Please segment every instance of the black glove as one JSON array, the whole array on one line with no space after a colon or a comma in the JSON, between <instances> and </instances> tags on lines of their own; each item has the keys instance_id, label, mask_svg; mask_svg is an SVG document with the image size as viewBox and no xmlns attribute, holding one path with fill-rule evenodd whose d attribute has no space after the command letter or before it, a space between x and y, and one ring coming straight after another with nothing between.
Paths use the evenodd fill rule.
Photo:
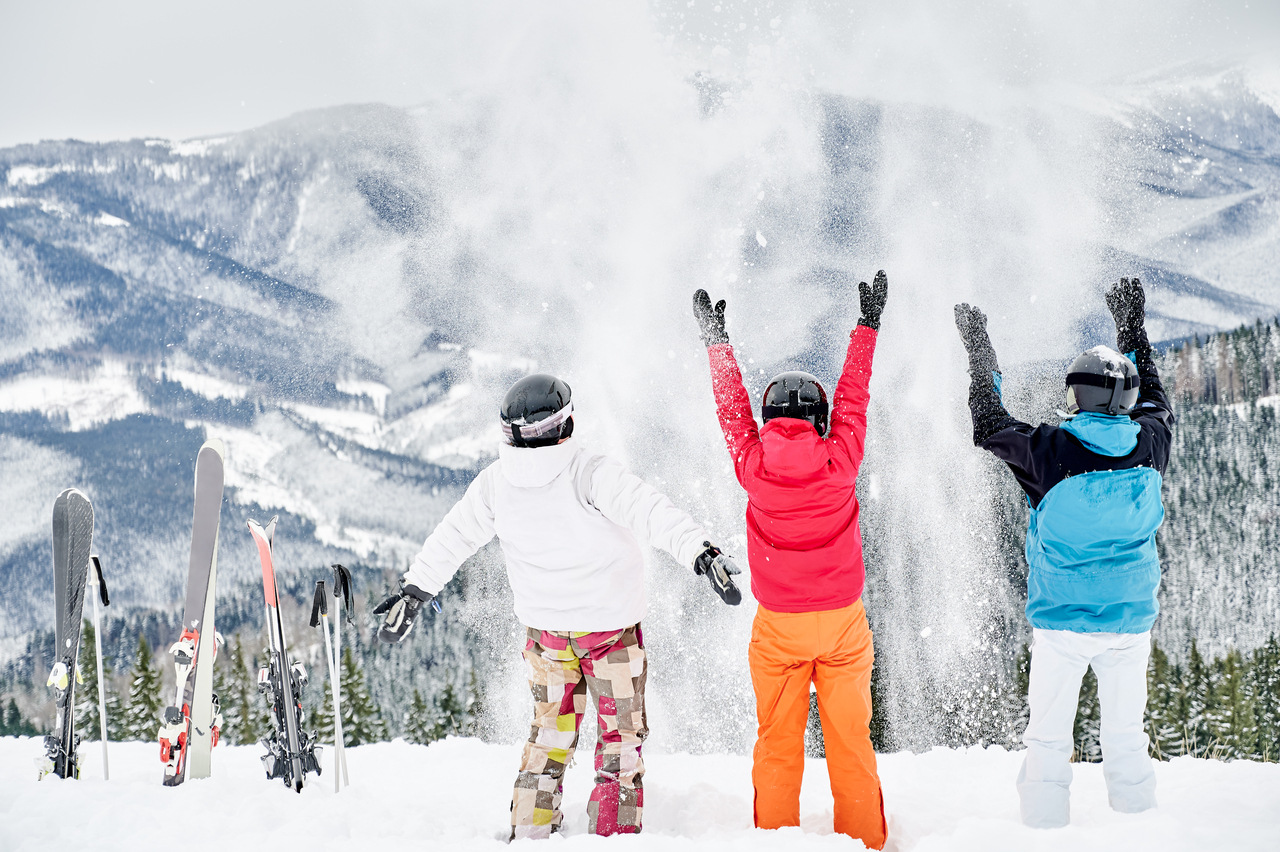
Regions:
<instances>
[{"instance_id":1,"label":"black glove","mask_svg":"<svg viewBox=\"0 0 1280 852\"><path fill-rule=\"evenodd\" d=\"M695 292L693 299L693 306L694 314L700 326L701 337L704 345L709 346L728 343L729 339L725 329L725 321L724 312L726 305L726 301L722 299L713 308L707 290L700 289Z\"/></svg>"},{"instance_id":2,"label":"black glove","mask_svg":"<svg viewBox=\"0 0 1280 852\"><path fill-rule=\"evenodd\" d=\"M434 600L434 596L413 585L406 585L398 593L387 598L372 611L376 615L385 614L379 627L377 636L380 641L387 644L394 644L402 642L410 632L421 607Z\"/></svg>"},{"instance_id":3,"label":"black glove","mask_svg":"<svg viewBox=\"0 0 1280 852\"><path fill-rule=\"evenodd\" d=\"M885 270L881 270L876 273L873 284L869 285L865 282L859 283L859 292L861 316L857 323L877 331L880 326L880 319L887 297L888 284Z\"/></svg>"},{"instance_id":4,"label":"black glove","mask_svg":"<svg viewBox=\"0 0 1280 852\"><path fill-rule=\"evenodd\" d=\"M1107 305L1113 317L1117 330L1117 341L1122 352L1131 351L1137 347L1139 332L1144 331L1145 311L1145 294L1139 278L1121 278L1119 282L1111 286L1105 296Z\"/></svg>"},{"instance_id":5,"label":"black glove","mask_svg":"<svg viewBox=\"0 0 1280 852\"><path fill-rule=\"evenodd\" d=\"M733 606L740 604L742 598L741 593L731 576L741 574L740 570L730 557L724 554L710 542L704 541L705 550L696 557L693 568L696 574L701 575L706 574L709 578L713 589L726 604Z\"/></svg>"},{"instance_id":6,"label":"black glove","mask_svg":"<svg viewBox=\"0 0 1280 852\"><path fill-rule=\"evenodd\" d=\"M971 375L986 375L999 370L995 352L986 330L986 315L978 308L962 302L954 307L956 325L968 354Z\"/></svg>"}]
</instances>

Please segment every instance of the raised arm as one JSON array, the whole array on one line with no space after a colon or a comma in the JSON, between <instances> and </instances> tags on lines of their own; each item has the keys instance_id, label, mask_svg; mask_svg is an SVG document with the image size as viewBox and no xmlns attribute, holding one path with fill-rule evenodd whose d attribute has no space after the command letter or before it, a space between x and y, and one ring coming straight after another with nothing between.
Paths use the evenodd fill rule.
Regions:
<instances>
[{"instance_id":1,"label":"raised arm","mask_svg":"<svg viewBox=\"0 0 1280 852\"><path fill-rule=\"evenodd\" d=\"M828 438L829 446L842 452L855 464L859 464L864 452L869 400L869 385L881 314L887 299L888 284L884 269L876 273L872 286L863 281L859 286L861 316L851 335L843 369L834 393L831 412L831 426Z\"/></svg>"},{"instance_id":2,"label":"raised arm","mask_svg":"<svg viewBox=\"0 0 1280 852\"><path fill-rule=\"evenodd\" d=\"M699 289L694 294L693 307L695 316L699 323L703 342L707 346L713 390L719 422L739 480L744 482L744 469L749 452L760 444L758 426L752 413L750 398L743 384L741 372L734 356L724 324L725 300L720 300L713 308L707 291Z\"/></svg>"},{"instance_id":3,"label":"raised arm","mask_svg":"<svg viewBox=\"0 0 1280 852\"><path fill-rule=\"evenodd\" d=\"M969 403L973 422L973 438L975 446L982 446L994 435L1008 428L1028 425L1010 416L1001 399L1001 376L995 352L986 329L986 316L979 308L966 304L957 304L954 310L956 323L963 344L968 354L970 379Z\"/></svg>"},{"instance_id":4,"label":"raised arm","mask_svg":"<svg viewBox=\"0 0 1280 852\"><path fill-rule=\"evenodd\" d=\"M1174 423L1172 408L1161 383L1145 328L1145 294L1139 278L1122 278L1107 291L1106 301L1117 327L1117 344L1119 351L1134 361L1139 373L1139 400L1131 415L1136 419L1152 417L1170 431Z\"/></svg>"}]
</instances>

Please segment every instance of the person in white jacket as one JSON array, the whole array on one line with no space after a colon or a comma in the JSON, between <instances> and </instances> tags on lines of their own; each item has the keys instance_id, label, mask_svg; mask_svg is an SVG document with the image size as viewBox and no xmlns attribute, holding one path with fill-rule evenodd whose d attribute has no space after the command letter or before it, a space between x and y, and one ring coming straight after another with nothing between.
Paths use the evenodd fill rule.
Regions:
<instances>
[{"instance_id":1,"label":"person in white jacket","mask_svg":"<svg viewBox=\"0 0 1280 852\"><path fill-rule=\"evenodd\" d=\"M527 629L525 656L535 707L534 724L523 755L511 805L512 839L547 837L561 826L562 777L576 746L589 691L598 715L600 735L595 754L596 783L587 807L592 834L639 833L642 821L643 798L641 745L647 733L644 697L647 663L640 624L646 609L643 544L660 548L711 579L713 588L727 604L738 605L742 596L731 578L740 570L710 542L705 530L662 494L609 457L588 452L574 438L570 386L551 375L537 374L520 379L507 393L500 412L507 443L500 448L498 460L482 471L429 537L404 576L401 590L374 610L384 616L378 638L389 643L404 641L421 606L431 602L463 562L494 536L499 537L514 595L514 610Z\"/></svg>"}]
</instances>

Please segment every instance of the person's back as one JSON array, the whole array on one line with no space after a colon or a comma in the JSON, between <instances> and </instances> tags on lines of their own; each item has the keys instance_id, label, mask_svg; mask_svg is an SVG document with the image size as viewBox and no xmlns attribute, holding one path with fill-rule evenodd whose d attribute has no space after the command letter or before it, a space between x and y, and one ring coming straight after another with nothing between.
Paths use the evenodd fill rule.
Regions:
<instances>
[{"instance_id":1,"label":"person's back","mask_svg":"<svg viewBox=\"0 0 1280 852\"><path fill-rule=\"evenodd\" d=\"M562 778L577 745L579 726L590 695L598 714L599 741L595 753L596 782L588 807L591 834L639 833L643 814L643 741L648 734L645 700L647 658L640 623L646 609L642 543L663 549L711 580L713 588L727 604L738 604L741 595L730 577L739 570L709 542L703 527L615 460L584 450L575 439L570 386L553 376L538 373L517 381L504 400L500 413L507 442L499 450L499 459L482 471L430 535L404 575L402 589L373 611L385 615L378 634L380 641L397 644L405 639L421 606L432 601L467 558L496 535L503 550L517 614L526 629L523 652L536 711L511 802L511 839L547 837L561 827Z\"/></svg>"},{"instance_id":2,"label":"person's back","mask_svg":"<svg viewBox=\"0 0 1280 852\"><path fill-rule=\"evenodd\" d=\"M1029 696L1031 716L1024 738L1028 751L1018 783L1024 822L1035 827L1055 827L1068 823L1072 729L1082 675L1091 666L1098 677L1104 769L1113 808L1131 813L1153 807L1155 782L1142 723L1151 627L1158 613L1159 563L1155 535L1164 515L1161 499L1162 477L1169 458L1174 416L1160 381L1143 325L1145 298L1138 279L1124 279L1108 293L1107 301L1116 320L1120 353L1101 346L1088 350L1073 363L1066 377L1071 418L1059 426L1032 426L1009 416L1000 399L1000 372L985 329L986 316L967 305L956 306L956 320L970 358L970 401L975 443L1005 461L1026 494L1030 509L1025 551L1028 564L1027 615L1034 630Z\"/></svg>"},{"instance_id":3,"label":"person's back","mask_svg":"<svg viewBox=\"0 0 1280 852\"><path fill-rule=\"evenodd\" d=\"M819 382L807 373L791 372L776 376L765 391L759 428L724 326L724 301L713 309L706 291L697 291L694 306L708 352L717 411L736 475L748 495L746 522L752 591L758 602L749 654L759 724L753 769L755 825L766 829L798 825L804 730L808 719L810 683L816 690L835 805L834 828L879 849L886 840L882 798L870 739L872 639L861 599L865 580L855 483L864 448L871 365L888 283L881 271L873 288L861 284L862 317L852 332L843 371L830 406Z\"/></svg>"}]
</instances>

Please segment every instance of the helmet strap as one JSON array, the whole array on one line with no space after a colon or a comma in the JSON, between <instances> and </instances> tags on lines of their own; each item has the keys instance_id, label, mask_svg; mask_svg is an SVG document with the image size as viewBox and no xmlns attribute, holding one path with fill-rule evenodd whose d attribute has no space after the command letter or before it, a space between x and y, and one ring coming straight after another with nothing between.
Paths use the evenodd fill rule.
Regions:
<instances>
[{"instance_id":1,"label":"helmet strap","mask_svg":"<svg viewBox=\"0 0 1280 852\"><path fill-rule=\"evenodd\" d=\"M1121 402L1121 396L1125 388L1125 383L1121 381L1114 381L1111 385L1111 396L1107 408L1108 414L1113 415L1119 414Z\"/></svg>"}]
</instances>

